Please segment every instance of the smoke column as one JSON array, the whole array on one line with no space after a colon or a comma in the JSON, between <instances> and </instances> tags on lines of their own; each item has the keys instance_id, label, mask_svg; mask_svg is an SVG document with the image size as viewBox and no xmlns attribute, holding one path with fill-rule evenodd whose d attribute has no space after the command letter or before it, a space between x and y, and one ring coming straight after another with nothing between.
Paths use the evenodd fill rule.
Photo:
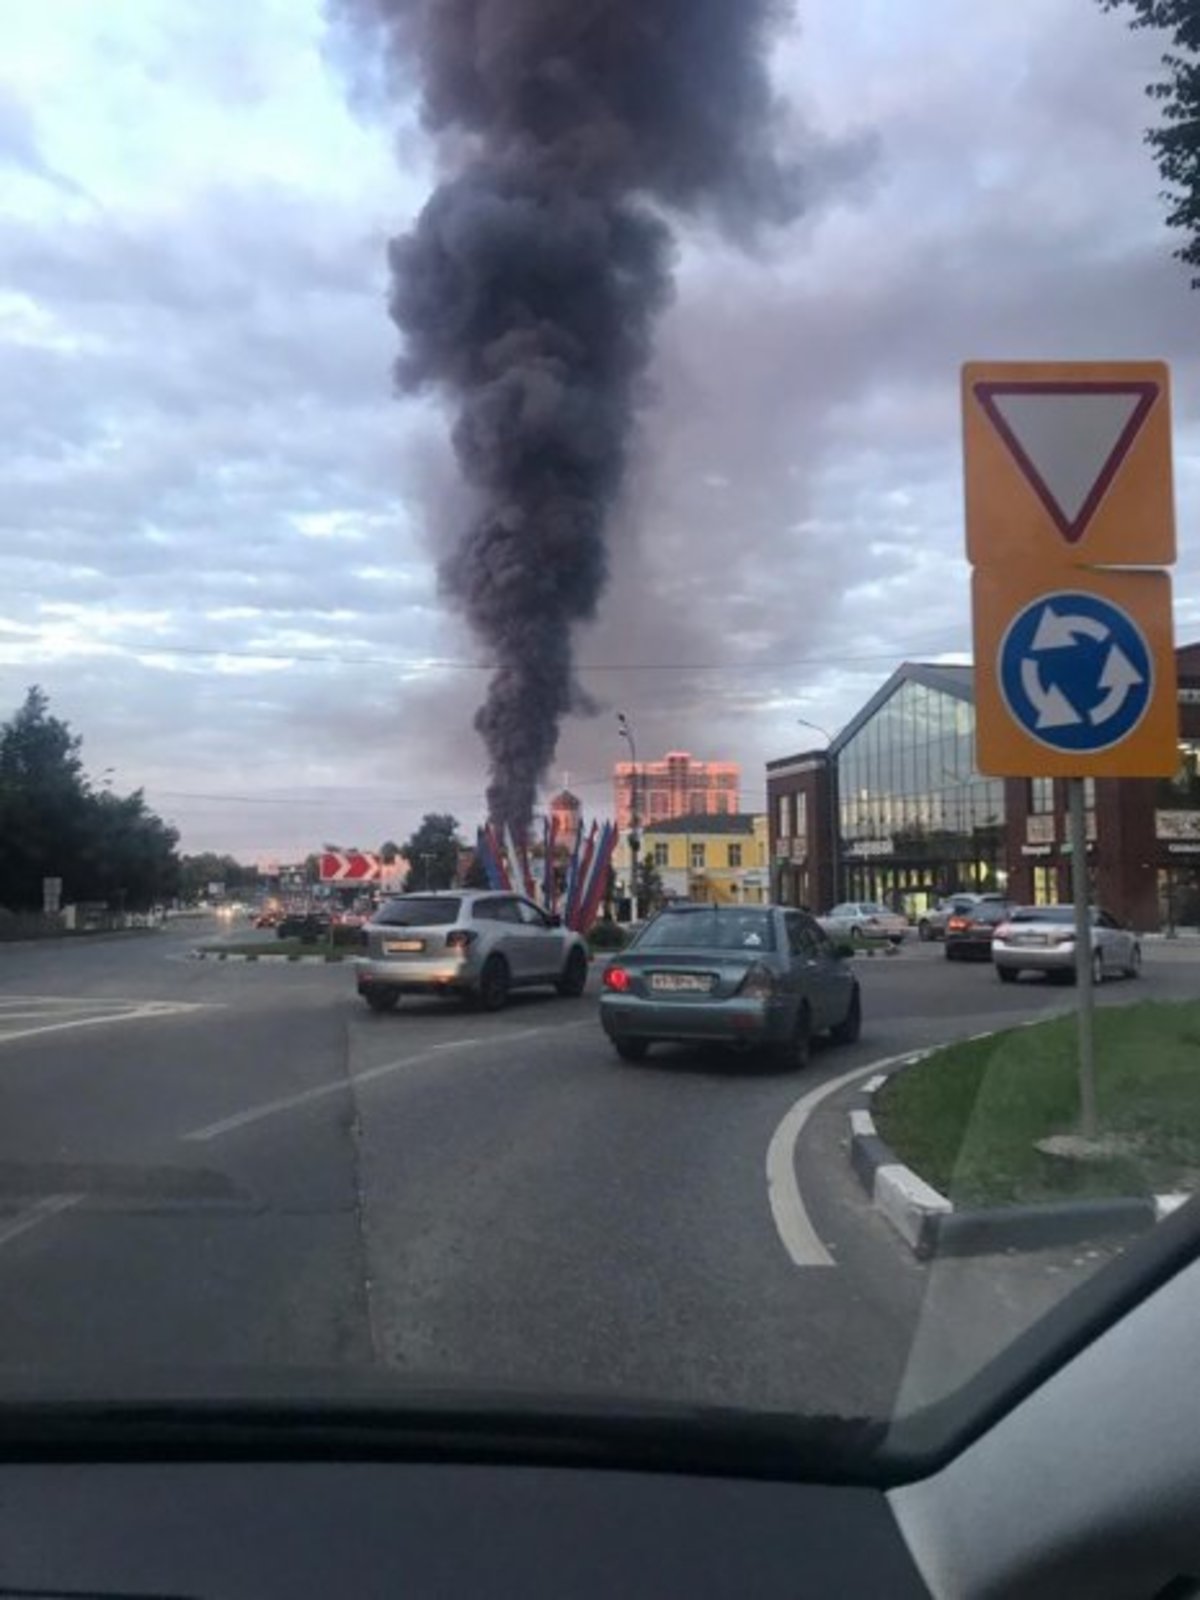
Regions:
<instances>
[{"instance_id":1,"label":"smoke column","mask_svg":"<svg viewBox=\"0 0 1200 1600\"><path fill-rule=\"evenodd\" d=\"M657 317L670 297L673 244L668 215L705 213L736 233L761 220L788 220L802 208L798 177L773 158L778 115L764 64L771 33L791 11L774 0L336 0L384 44L392 81L403 89L419 76L427 125L440 136L447 175L407 234L392 240L390 314L405 338L395 374L404 392L435 386L458 406L452 443L479 510L440 565L442 583L498 666L475 722L490 755L490 816L523 834L556 747L561 717L584 703L573 676L572 626L594 615L607 578L606 524L621 487Z\"/></svg>"}]
</instances>

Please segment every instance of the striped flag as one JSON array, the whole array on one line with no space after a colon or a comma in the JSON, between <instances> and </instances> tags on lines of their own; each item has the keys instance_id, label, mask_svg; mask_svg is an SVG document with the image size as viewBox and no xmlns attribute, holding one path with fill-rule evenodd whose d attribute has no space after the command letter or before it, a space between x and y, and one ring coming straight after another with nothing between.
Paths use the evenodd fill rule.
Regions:
<instances>
[{"instance_id":1,"label":"striped flag","mask_svg":"<svg viewBox=\"0 0 1200 1600\"><path fill-rule=\"evenodd\" d=\"M580 819L565 879L563 899L563 919L566 926L573 927L572 910L575 902L583 842L583 825Z\"/></svg>"},{"instance_id":2,"label":"striped flag","mask_svg":"<svg viewBox=\"0 0 1200 1600\"><path fill-rule=\"evenodd\" d=\"M486 830L499 881L496 887L506 890L511 890L512 882L505 862L503 848L499 829L494 823L488 823Z\"/></svg>"},{"instance_id":3,"label":"striped flag","mask_svg":"<svg viewBox=\"0 0 1200 1600\"><path fill-rule=\"evenodd\" d=\"M580 915L590 880L591 865L595 849L598 824L593 820L588 837L584 845L574 883L571 903L568 909L568 925L578 932Z\"/></svg>"},{"instance_id":4,"label":"striped flag","mask_svg":"<svg viewBox=\"0 0 1200 1600\"><path fill-rule=\"evenodd\" d=\"M588 889L580 912L579 931L584 933L588 932L596 920L604 897L610 867L618 838L617 830L613 824L606 823L595 852Z\"/></svg>"},{"instance_id":5,"label":"striped flag","mask_svg":"<svg viewBox=\"0 0 1200 1600\"><path fill-rule=\"evenodd\" d=\"M477 835L477 855L491 889L498 890L504 887L489 828L480 828Z\"/></svg>"}]
</instances>

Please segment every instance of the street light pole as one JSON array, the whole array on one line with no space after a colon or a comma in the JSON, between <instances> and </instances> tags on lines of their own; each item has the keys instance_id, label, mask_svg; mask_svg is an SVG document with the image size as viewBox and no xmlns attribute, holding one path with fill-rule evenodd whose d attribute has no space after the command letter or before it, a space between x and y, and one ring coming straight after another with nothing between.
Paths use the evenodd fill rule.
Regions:
<instances>
[{"instance_id":1,"label":"street light pole","mask_svg":"<svg viewBox=\"0 0 1200 1600\"><path fill-rule=\"evenodd\" d=\"M620 734L630 746L632 769L631 780L630 879L630 923L637 923L639 911L637 886L639 839L638 773L636 746L633 728L625 714L618 713L618 725Z\"/></svg>"}]
</instances>

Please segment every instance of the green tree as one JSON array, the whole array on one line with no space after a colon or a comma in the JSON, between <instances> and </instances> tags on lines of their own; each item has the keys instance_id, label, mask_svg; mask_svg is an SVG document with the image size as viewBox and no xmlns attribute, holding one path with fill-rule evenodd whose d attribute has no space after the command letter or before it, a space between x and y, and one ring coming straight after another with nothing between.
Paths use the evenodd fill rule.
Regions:
<instances>
[{"instance_id":1,"label":"green tree","mask_svg":"<svg viewBox=\"0 0 1200 1600\"><path fill-rule=\"evenodd\" d=\"M420 825L402 847L401 853L409 863L409 871L405 881L405 891L447 889L455 883L461 847L457 819L447 814L427 813Z\"/></svg>"},{"instance_id":2,"label":"green tree","mask_svg":"<svg viewBox=\"0 0 1200 1600\"><path fill-rule=\"evenodd\" d=\"M183 857L179 872L179 895L186 901L193 901L207 897L210 883L221 883L226 894L233 895L256 888L257 881L257 867L240 863L232 855L204 852Z\"/></svg>"},{"instance_id":3,"label":"green tree","mask_svg":"<svg viewBox=\"0 0 1200 1600\"><path fill-rule=\"evenodd\" d=\"M1156 154L1160 174L1169 188L1164 196L1169 206L1167 225L1186 236L1186 241L1173 254L1196 272L1191 286L1200 288L1200 4L1195 0L1100 0L1105 11L1132 10L1131 29L1155 28L1170 36L1170 46L1161 59L1165 77L1147 87L1148 96L1161 105L1163 124L1147 131L1146 142Z\"/></svg>"},{"instance_id":4,"label":"green tree","mask_svg":"<svg viewBox=\"0 0 1200 1600\"><path fill-rule=\"evenodd\" d=\"M86 836L89 793L80 756L81 742L65 722L50 714L47 695L37 686L31 686L20 709L0 729L0 895L10 910L41 909L43 877L63 877L67 898L78 897L77 879L80 853Z\"/></svg>"},{"instance_id":5,"label":"green tree","mask_svg":"<svg viewBox=\"0 0 1200 1600\"><path fill-rule=\"evenodd\" d=\"M653 852L647 852L638 864L637 879L637 895L640 915L644 917L661 906L664 898L664 887L661 875L655 863Z\"/></svg>"},{"instance_id":6,"label":"green tree","mask_svg":"<svg viewBox=\"0 0 1200 1600\"><path fill-rule=\"evenodd\" d=\"M147 808L142 791L124 797L92 789L84 772L80 740L67 723L50 713L48 697L40 687L32 686L14 717L0 727L0 893L4 905L14 910L41 909L43 878L61 877L64 901L103 900L118 909L141 910L175 893L179 866L176 850L178 834Z\"/></svg>"}]
</instances>

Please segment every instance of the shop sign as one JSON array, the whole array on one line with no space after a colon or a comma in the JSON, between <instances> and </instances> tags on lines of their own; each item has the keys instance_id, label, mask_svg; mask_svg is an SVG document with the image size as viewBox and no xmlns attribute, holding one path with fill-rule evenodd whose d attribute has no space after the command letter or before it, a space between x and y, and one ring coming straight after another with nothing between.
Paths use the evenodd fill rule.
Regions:
<instances>
[{"instance_id":1,"label":"shop sign","mask_svg":"<svg viewBox=\"0 0 1200 1600\"><path fill-rule=\"evenodd\" d=\"M1051 856L1055 850L1052 844L1026 844L1021 847L1021 853L1023 857L1031 857L1042 858Z\"/></svg>"},{"instance_id":2,"label":"shop sign","mask_svg":"<svg viewBox=\"0 0 1200 1600\"><path fill-rule=\"evenodd\" d=\"M1177 842L1168 844L1167 851L1168 855L1189 856L1200 856L1200 841L1194 842Z\"/></svg>"},{"instance_id":3,"label":"shop sign","mask_svg":"<svg viewBox=\"0 0 1200 1600\"><path fill-rule=\"evenodd\" d=\"M1156 837L1161 840L1191 841L1200 846L1200 811L1190 810L1158 810L1156 814Z\"/></svg>"},{"instance_id":4,"label":"shop sign","mask_svg":"<svg viewBox=\"0 0 1200 1600\"><path fill-rule=\"evenodd\" d=\"M852 858L868 858L889 857L894 854L894 843L892 839L879 839L877 840L863 840L852 843L847 851L847 855Z\"/></svg>"}]
</instances>

